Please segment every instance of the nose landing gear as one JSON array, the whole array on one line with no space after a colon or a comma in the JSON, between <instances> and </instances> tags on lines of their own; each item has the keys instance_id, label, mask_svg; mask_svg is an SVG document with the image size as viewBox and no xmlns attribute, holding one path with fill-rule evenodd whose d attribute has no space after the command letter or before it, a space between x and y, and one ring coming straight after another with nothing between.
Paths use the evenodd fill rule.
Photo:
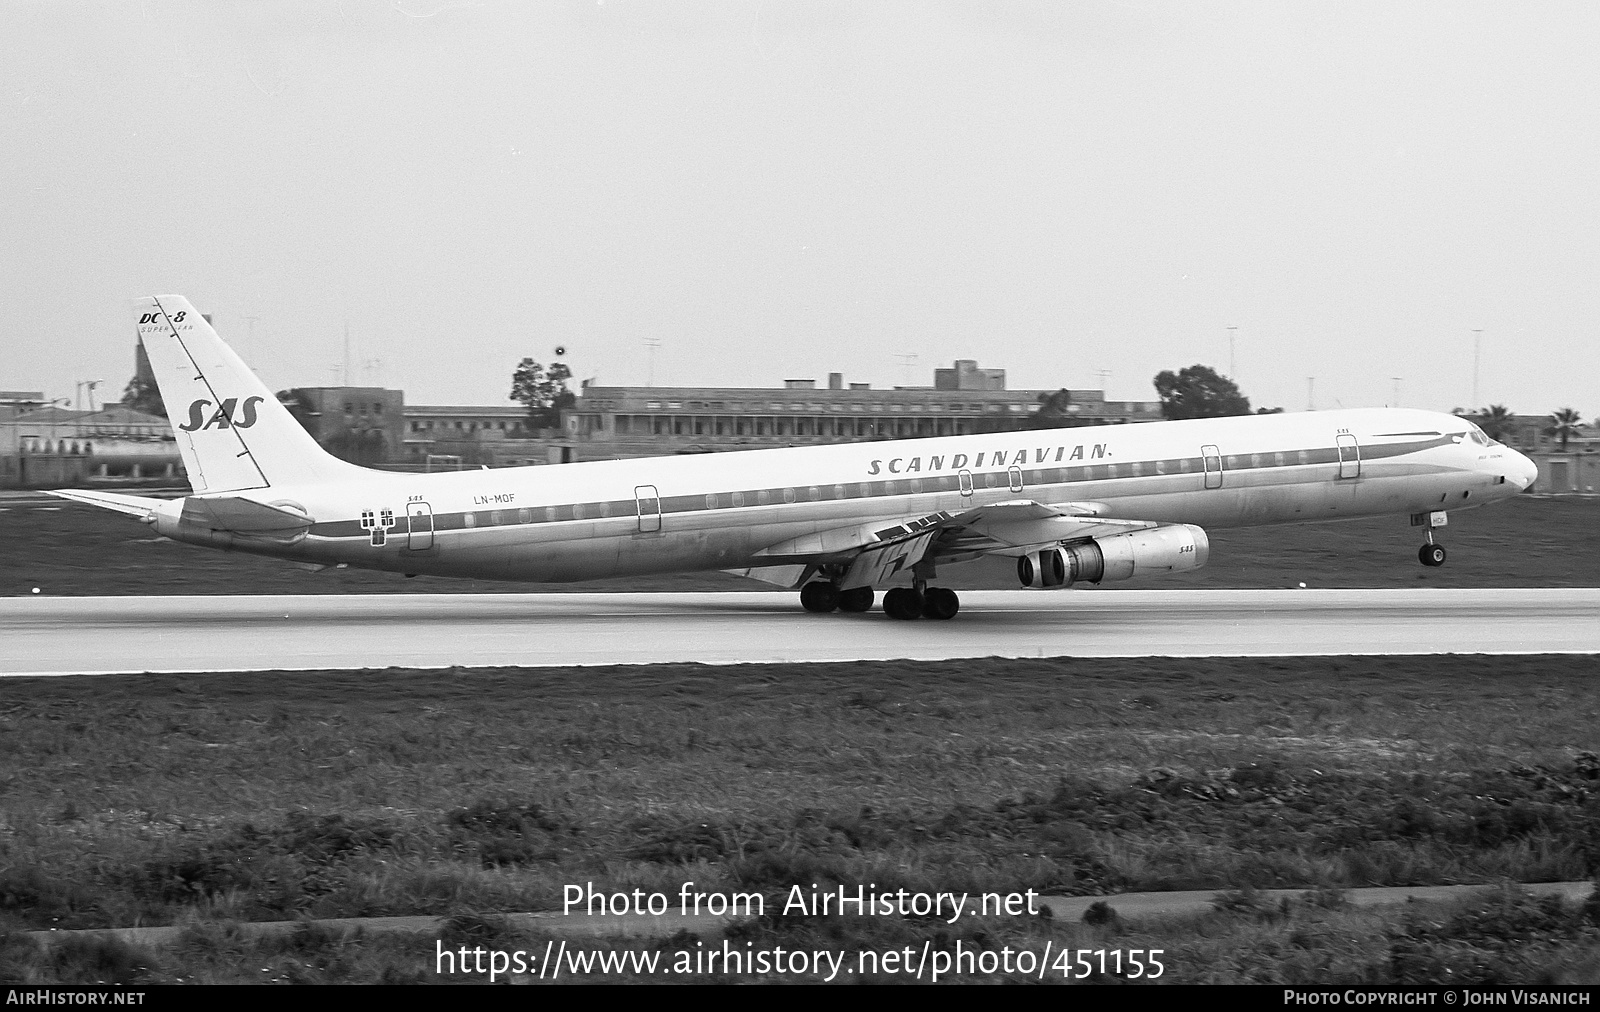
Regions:
<instances>
[{"instance_id":1,"label":"nose landing gear","mask_svg":"<svg viewBox=\"0 0 1600 1012\"><path fill-rule=\"evenodd\" d=\"M1444 565L1447 554L1443 546L1436 543L1434 539L1434 529L1448 525L1447 511L1432 511L1432 512L1412 514L1411 519L1412 526L1424 526L1425 543L1418 551L1418 559L1424 566L1437 567Z\"/></svg>"}]
</instances>

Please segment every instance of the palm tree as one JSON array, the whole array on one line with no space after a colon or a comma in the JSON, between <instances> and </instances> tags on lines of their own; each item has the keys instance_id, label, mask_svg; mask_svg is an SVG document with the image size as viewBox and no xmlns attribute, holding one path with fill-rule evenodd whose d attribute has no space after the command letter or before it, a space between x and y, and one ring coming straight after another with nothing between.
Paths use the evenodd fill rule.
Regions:
<instances>
[{"instance_id":1,"label":"palm tree","mask_svg":"<svg viewBox=\"0 0 1600 1012\"><path fill-rule=\"evenodd\" d=\"M1488 408L1478 413L1475 420L1489 438L1499 441L1503 441L1503 437L1511 430L1514 420L1511 412L1503 405L1490 405Z\"/></svg>"},{"instance_id":2,"label":"palm tree","mask_svg":"<svg viewBox=\"0 0 1600 1012\"><path fill-rule=\"evenodd\" d=\"M1559 439L1561 452L1566 452L1569 439L1579 433L1580 414L1573 408L1563 408L1553 412L1550 416L1552 424L1545 429L1545 434L1553 436Z\"/></svg>"}]
</instances>

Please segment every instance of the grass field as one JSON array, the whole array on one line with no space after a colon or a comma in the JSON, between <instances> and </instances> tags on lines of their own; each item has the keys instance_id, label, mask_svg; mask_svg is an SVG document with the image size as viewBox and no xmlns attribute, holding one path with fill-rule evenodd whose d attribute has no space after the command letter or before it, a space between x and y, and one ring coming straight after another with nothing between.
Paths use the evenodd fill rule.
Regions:
<instances>
[{"instance_id":1,"label":"grass field","mask_svg":"<svg viewBox=\"0 0 1600 1012\"><path fill-rule=\"evenodd\" d=\"M1225 588L1283 587L1305 582L1312 587L1482 587L1593 586L1600 584L1600 499L1526 496L1484 508L1450 513L1451 524L1440 533L1451 555L1442 569L1424 569L1415 558L1422 535L1402 517L1213 532L1210 563L1200 571L1107 585L1116 587ZM765 584L719 573L604 580L562 586L420 577L352 570L311 573L284 562L188 546L153 537L149 529L131 518L76 504L45 508L0 502L0 519L8 528L0 574L0 595L29 595L34 587L49 595L129 594L398 593L657 590L771 590ZM958 589L1015 587L1012 569L1002 560L946 569L940 581Z\"/></svg>"},{"instance_id":2,"label":"grass field","mask_svg":"<svg viewBox=\"0 0 1600 1012\"><path fill-rule=\"evenodd\" d=\"M179 949L152 953L104 944L41 950L16 936L0 942L0 979L429 980L433 940L322 937L248 943L228 934L227 920L417 913L455 915L461 936L534 945L494 920L493 912L557 907L565 883L675 893L687 879L708 890L760 891L776 904L790 885L816 882L927 890L1071 893L1186 888L1246 889L1208 919L1137 927L1058 925L1027 917L958 923L896 918L769 918L741 931L740 942L833 947L1086 944L1168 948L1168 980L1356 980L1587 979L1598 938L1590 912L1511 898L1427 915L1342 910L1336 890L1357 885L1584 879L1600 869L1600 662L1587 657L993 661L765 666L345 672L8 680L0 721L0 914L9 928L195 923ZM1250 887L1321 887L1320 899L1283 908L1253 900Z\"/></svg>"},{"instance_id":3,"label":"grass field","mask_svg":"<svg viewBox=\"0 0 1600 1012\"><path fill-rule=\"evenodd\" d=\"M1140 923L1058 924L1036 919L766 918L736 930L736 943L849 951L911 946L1165 948L1166 981L1520 982L1600 980L1600 912L1507 894L1441 908L1352 911L1339 890L1362 885L1585 879L1600 871L1600 661L1589 657L1419 658L980 661L767 666L328 672L7 680L0 701L0 981L406 981L435 979L431 937L338 937L311 928L277 940L248 940L227 926L237 920L422 913L450 916L444 942L542 949L544 937L510 929L496 912L555 908L565 884L592 882L603 889L758 891L776 902L792 884L873 884L882 889L1071 893L1198 888L1235 890L1206 917ZM1451 516L1444 569L1417 565L1418 533L1399 519L1215 533L1209 567L1143 587L1595 586L1600 552L1600 502L1528 497ZM141 524L85 507L7 506L1 594L356 593L461 591L767 589L719 574L548 587L325 572L154 540ZM178 946L153 951L106 941L37 946L17 928L190 924ZM1010 586L1004 566L949 570L955 587ZM700 946L682 937L620 948L672 957ZM1304 902L1265 904L1253 888L1311 888Z\"/></svg>"}]
</instances>

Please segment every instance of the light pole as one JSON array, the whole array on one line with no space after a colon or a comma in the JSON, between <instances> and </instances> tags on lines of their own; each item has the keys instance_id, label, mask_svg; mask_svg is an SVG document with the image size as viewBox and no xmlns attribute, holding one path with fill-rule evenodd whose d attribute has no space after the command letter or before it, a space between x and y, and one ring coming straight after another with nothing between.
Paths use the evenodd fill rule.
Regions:
<instances>
[{"instance_id":1,"label":"light pole","mask_svg":"<svg viewBox=\"0 0 1600 1012\"><path fill-rule=\"evenodd\" d=\"M1229 369L1228 378L1236 381L1235 350L1235 342L1237 326L1228 326L1229 336Z\"/></svg>"},{"instance_id":2,"label":"light pole","mask_svg":"<svg viewBox=\"0 0 1600 1012\"><path fill-rule=\"evenodd\" d=\"M908 387L911 385L912 366L917 362L918 358L917 353L898 353L893 356L901 360L901 364L904 370L904 385Z\"/></svg>"},{"instance_id":3,"label":"light pole","mask_svg":"<svg viewBox=\"0 0 1600 1012\"><path fill-rule=\"evenodd\" d=\"M1479 394L1479 370L1482 328L1474 328L1473 332L1474 336L1474 352L1472 398L1470 410L1474 412L1478 411L1480 407Z\"/></svg>"},{"instance_id":4,"label":"light pole","mask_svg":"<svg viewBox=\"0 0 1600 1012\"><path fill-rule=\"evenodd\" d=\"M647 387L653 387L654 364L655 352L659 348L661 343L658 338L651 337L642 339L648 353L648 358Z\"/></svg>"}]
</instances>

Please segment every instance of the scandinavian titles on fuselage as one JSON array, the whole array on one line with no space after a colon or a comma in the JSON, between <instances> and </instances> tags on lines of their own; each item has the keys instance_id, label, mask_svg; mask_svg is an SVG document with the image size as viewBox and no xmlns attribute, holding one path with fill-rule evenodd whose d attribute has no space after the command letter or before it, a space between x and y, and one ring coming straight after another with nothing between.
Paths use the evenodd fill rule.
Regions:
<instances>
[{"instance_id":1,"label":"scandinavian titles on fuselage","mask_svg":"<svg viewBox=\"0 0 1600 1012\"><path fill-rule=\"evenodd\" d=\"M1069 448L1065 446L1032 448L1033 458L1029 457L1029 447L1015 450L981 451L974 455L959 453L871 460L865 473L875 475L885 472L896 474L979 468L986 466L993 467L1019 466L1088 459L1100 459L1110 457L1109 444L1091 444L1087 448L1083 443Z\"/></svg>"}]
</instances>

